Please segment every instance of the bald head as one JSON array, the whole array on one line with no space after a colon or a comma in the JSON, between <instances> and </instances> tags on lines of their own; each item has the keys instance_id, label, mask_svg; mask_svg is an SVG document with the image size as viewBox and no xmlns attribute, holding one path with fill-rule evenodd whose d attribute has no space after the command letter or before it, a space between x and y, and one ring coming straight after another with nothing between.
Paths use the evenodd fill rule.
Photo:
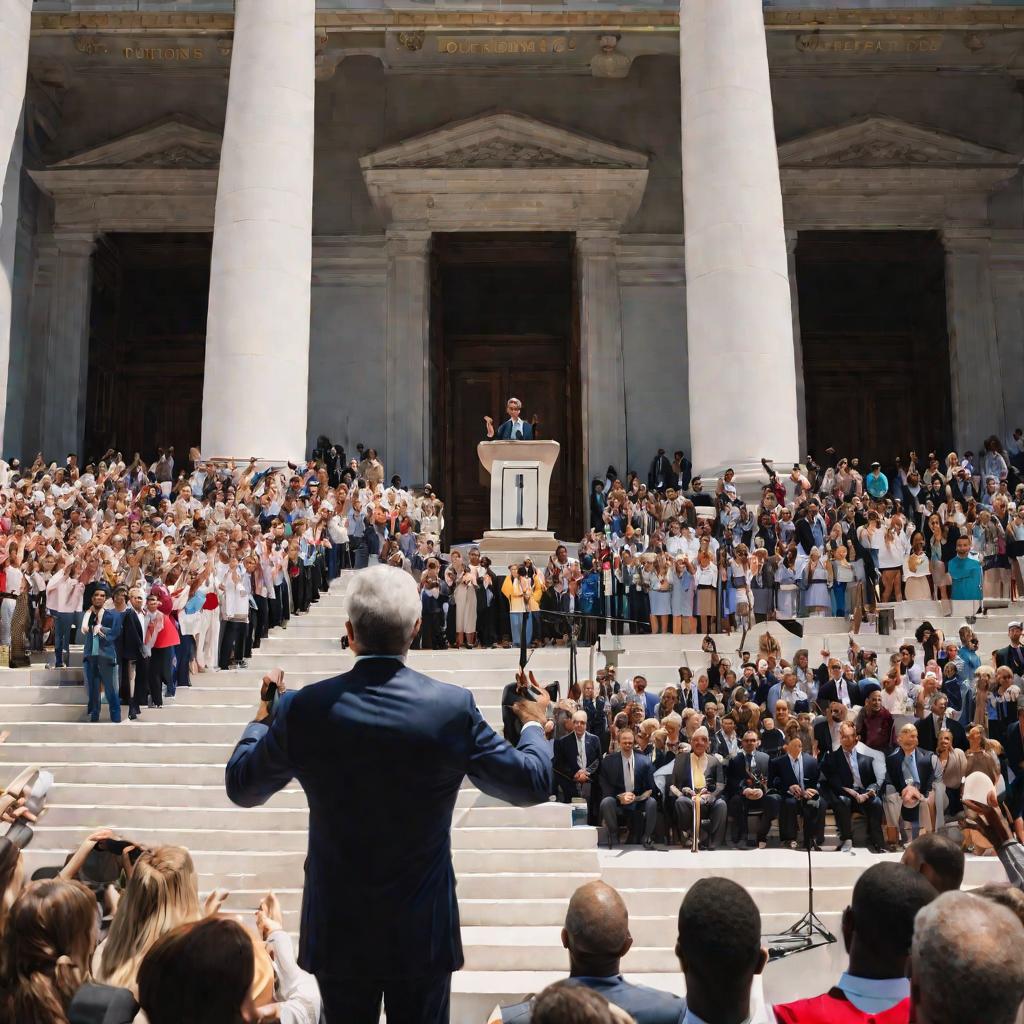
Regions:
<instances>
[{"instance_id":1,"label":"bald head","mask_svg":"<svg viewBox=\"0 0 1024 1024\"><path fill-rule=\"evenodd\" d=\"M632 942L628 925L628 912L624 901L615 889L601 881L594 881L577 888L570 901L562 934L563 945L570 951L573 973L607 977L618 972L618 961L628 950ZM591 974L598 967L602 973Z\"/></svg>"}]
</instances>

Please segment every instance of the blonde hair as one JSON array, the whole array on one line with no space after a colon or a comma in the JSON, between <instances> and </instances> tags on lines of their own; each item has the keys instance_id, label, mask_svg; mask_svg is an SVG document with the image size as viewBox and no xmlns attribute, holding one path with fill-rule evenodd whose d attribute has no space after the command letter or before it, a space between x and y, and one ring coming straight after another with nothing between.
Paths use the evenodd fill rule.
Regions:
<instances>
[{"instance_id":1,"label":"blonde hair","mask_svg":"<svg viewBox=\"0 0 1024 1024\"><path fill-rule=\"evenodd\" d=\"M97 979L112 986L136 989L138 968L146 954L158 939L181 924L198 920L201 916L198 897L198 882L192 858L185 848L174 846L162 846L143 852L136 863L123 898L120 902L107 939L102 946Z\"/></svg>"}]
</instances>

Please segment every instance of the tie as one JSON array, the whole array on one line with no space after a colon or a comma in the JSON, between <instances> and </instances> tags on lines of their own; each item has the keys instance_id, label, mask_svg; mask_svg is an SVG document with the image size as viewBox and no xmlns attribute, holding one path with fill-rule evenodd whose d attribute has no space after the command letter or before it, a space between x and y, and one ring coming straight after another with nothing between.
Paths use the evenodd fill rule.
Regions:
<instances>
[{"instance_id":1,"label":"tie","mask_svg":"<svg viewBox=\"0 0 1024 1024\"><path fill-rule=\"evenodd\" d=\"M860 788L862 784L858 767L853 753L846 753L847 759L850 766L851 772L855 787Z\"/></svg>"},{"instance_id":2,"label":"tie","mask_svg":"<svg viewBox=\"0 0 1024 1024\"><path fill-rule=\"evenodd\" d=\"M748 773L752 773L752 754L747 754L746 757L747 765L747 769Z\"/></svg>"},{"instance_id":3,"label":"tie","mask_svg":"<svg viewBox=\"0 0 1024 1024\"><path fill-rule=\"evenodd\" d=\"M634 788L633 775L633 762L631 757L625 761L625 787L627 792L632 792Z\"/></svg>"},{"instance_id":4,"label":"tie","mask_svg":"<svg viewBox=\"0 0 1024 1024\"><path fill-rule=\"evenodd\" d=\"M706 781L704 772L701 766L700 758L695 755L691 755L691 769L692 789L699 790L706 788Z\"/></svg>"},{"instance_id":5,"label":"tie","mask_svg":"<svg viewBox=\"0 0 1024 1024\"><path fill-rule=\"evenodd\" d=\"M803 783L802 760L793 760L794 773L798 784L803 789Z\"/></svg>"},{"instance_id":6,"label":"tie","mask_svg":"<svg viewBox=\"0 0 1024 1024\"><path fill-rule=\"evenodd\" d=\"M584 742L582 738L577 740L578 748L578 765L580 769L584 769L586 766Z\"/></svg>"}]
</instances>

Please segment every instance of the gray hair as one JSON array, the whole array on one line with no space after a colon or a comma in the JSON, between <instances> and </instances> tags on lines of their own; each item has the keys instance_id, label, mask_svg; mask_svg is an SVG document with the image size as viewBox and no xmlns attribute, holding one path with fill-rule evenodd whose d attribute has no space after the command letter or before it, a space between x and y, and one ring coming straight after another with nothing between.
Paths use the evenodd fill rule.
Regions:
<instances>
[{"instance_id":1,"label":"gray hair","mask_svg":"<svg viewBox=\"0 0 1024 1024\"><path fill-rule=\"evenodd\" d=\"M358 571L355 575L346 593L348 619L358 644L364 653L398 655L406 655L412 639L414 626L421 617L421 601L416 584L411 575L393 566L378 565Z\"/></svg>"},{"instance_id":2,"label":"gray hair","mask_svg":"<svg viewBox=\"0 0 1024 1024\"><path fill-rule=\"evenodd\" d=\"M1024 929L1016 916L1007 909L967 893L952 891L943 894L919 911L915 919L912 949L912 973L915 989L929 1009L928 1020L940 1024L974 1020L994 1024L1014 1024L1024 993Z\"/></svg>"}]
</instances>

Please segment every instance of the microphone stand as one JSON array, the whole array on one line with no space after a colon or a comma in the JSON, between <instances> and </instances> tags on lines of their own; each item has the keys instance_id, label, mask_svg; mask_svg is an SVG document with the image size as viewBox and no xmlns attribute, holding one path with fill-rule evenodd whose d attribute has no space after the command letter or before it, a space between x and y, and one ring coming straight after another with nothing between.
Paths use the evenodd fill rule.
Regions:
<instances>
[{"instance_id":1,"label":"microphone stand","mask_svg":"<svg viewBox=\"0 0 1024 1024\"><path fill-rule=\"evenodd\" d=\"M763 940L768 949L770 962L798 953L836 942L837 938L825 925L814 911L814 902L812 848L813 837L807 828L804 818L804 843L807 859L807 886L808 908L806 913L793 925L781 933L763 936ZM807 802L807 797L801 797L801 806Z\"/></svg>"}]
</instances>

